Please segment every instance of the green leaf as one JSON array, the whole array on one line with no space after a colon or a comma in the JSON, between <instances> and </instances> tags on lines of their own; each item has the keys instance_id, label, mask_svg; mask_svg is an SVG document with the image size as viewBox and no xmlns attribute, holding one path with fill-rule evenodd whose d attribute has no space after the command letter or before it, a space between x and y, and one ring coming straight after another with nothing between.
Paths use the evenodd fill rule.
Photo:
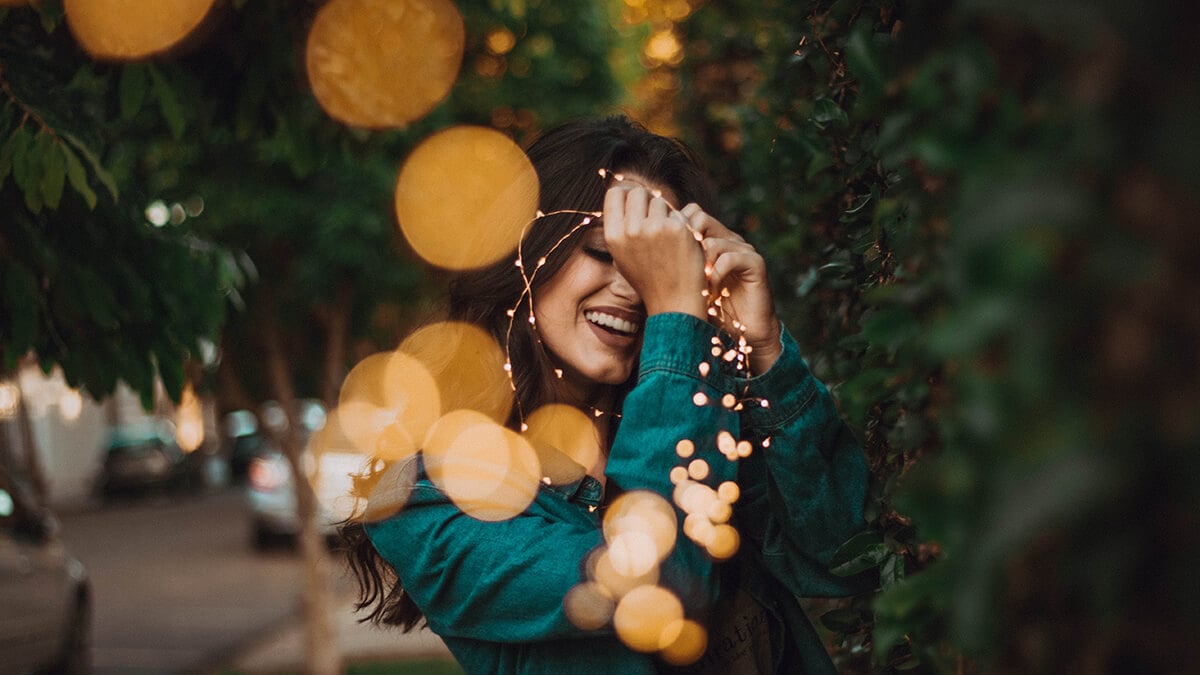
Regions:
<instances>
[{"instance_id":1,"label":"green leaf","mask_svg":"<svg viewBox=\"0 0 1200 675\"><path fill-rule=\"evenodd\" d=\"M834 159L829 153L819 152L812 155L810 159L809 164L806 170L806 179L811 179L822 171L834 165Z\"/></svg>"},{"instance_id":2,"label":"green leaf","mask_svg":"<svg viewBox=\"0 0 1200 675\"><path fill-rule=\"evenodd\" d=\"M96 154L85 144L75 136L67 132L60 132L61 136L76 148L91 167L98 180L108 189L111 194L114 201L118 200L118 190L115 181L109 172L104 168Z\"/></svg>"},{"instance_id":3,"label":"green leaf","mask_svg":"<svg viewBox=\"0 0 1200 675\"><path fill-rule=\"evenodd\" d=\"M89 210L94 209L97 203L97 195L88 182L86 172L79 158L68 145L62 143L61 147L66 163L66 176L71 186L87 203Z\"/></svg>"},{"instance_id":4,"label":"green leaf","mask_svg":"<svg viewBox=\"0 0 1200 675\"><path fill-rule=\"evenodd\" d=\"M13 168L13 158L20 134L23 132L23 128L17 128L8 138L0 149L0 187L2 187Z\"/></svg>"},{"instance_id":5,"label":"green leaf","mask_svg":"<svg viewBox=\"0 0 1200 675\"><path fill-rule=\"evenodd\" d=\"M829 567L831 572L839 576L850 576L875 567L886 558L890 552L879 533L873 530L868 530L853 537L840 547L834 554L830 561Z\"/></svg>"},{"instance_id":6,"label":"green leaf","mask_svg":"<svg viewBox=\"0 0 1200 675\"><path fill-rule=\"evenodd\" d=\"M155 362L165 390L172 401L178 402L181 398L185 377L182 354L161 348L155 350Z\"/></svg>"},{"instance_id":7,"label":"green leaf","mask_svg":"<svg viewBox=\"0 0 1200 675\"><path fill-rule=\"evenodd\" d=\"M26 182L29 149L33 141L33 135L23 127L15 130L5 147L11 146L12 176L18 188L23 190Z\"/></svg>"},{"instance_id":8,"label":"green leaf","mask_svg":"<svg viewBox=\"0 0 1200 675\"><path fill-rule=\"evenodd\" d=\"M872 44L873 28L870 22L863 22L856 26L846 45L846 63L849 70L858 80L860 103L864 102L871 105L883 95L886 79L879 57Z\"/></svg>"},{"instance_id":9,"label":"green leaf","mask_svg":"<svg viewBox=\"0 0 1200 675\"><path fill-rule=\"evenodd\" d=\"M9 333L5 347L7 357L15 360L21 357L33 346L38 320L38 286L34 273L23 263L8 259L0 272L3 283L3 304L11 314L8 318ZM10 366L15 364L4 364Z\"/></svg>"},{"instance_id":10,"label":"green leaf","mask_svg":"<svg viewBox=\"0 0 1200 675\"><path fill-rule=\"evenodd\" d=\"M42 27L47 34L53 33L62 20L64 15L63 5L61 1L55 2L42 2L30 3L36 8L39 13Z\"/></svg>"},{"instance_id":11,"label":"green leaf","mask_svg":"<svg viewBox=\"0 0 1200 675\"><path fill-rule=\"evenodd\" d=\"M823 98L814 101L811 118L819 127L823 128L829 124L834 122L843 123L848 123L848 118L846 113L833 99Z\"/></svg>"},{"instance_id":12,"label":"green leaf","mask_svg":"<svg viewBox=\"0 0 1200 675\"><path fill-rule=\"evenodd\" d=\"M51 209L57 209L61 199L64 187L66 170L65 165L66 159L62 150L66 147L60 142L55 140L44 159L44 172L40 186L45 205Z\"/></svg>"},{"instance_id":13,"label":"green leaf","mask_svg":"<svg viewBox=\"0 0 1200 675\"><path fill-rule=\"evenodd\" d=\"M181 139L186 126L184 108L180 103L176 93L167 80L157 68L150 66L148 70L154 95L158 102L161 111L168 125L172 136L177 140Z\"/></svg>"},{"instance_id":14,"label":"green leaf","mask_svg":"<svg viewBox=\"0 0 1200 675\"><path fill-rule=\"evenodd\" d=\"M149 84L149 80L145 66L138 64L124 66L121 74L119 84L120 115L126 120L131 119L138 113L144 103Z\"/></svg>"},{"instance_id":15,"label":"green leaf","mask_svg":"<svg viewBox=\"0 0 1200 675\"><path fill-rule=\"evenodd\" d=\"M886 590L898 582L905 578L905 561L902 554L891 553L883 563L880 573L880 581L882 590Z\"/></svg>"},{"instance_id":16,"label":"green leaf","mask_svg":"<svg viewBox=\"0 0 1200 675\"><path fill-rule=\"evenodd\" d=\"M47 169L47 161L52 147L53 139L49 133L43 131L38 134L30 147L26 150L23 174L18 181L19 187L23 190L26 207L33 213L40 213L45 203L42 186L43 178Z\"/></svg>"}]
</instances>

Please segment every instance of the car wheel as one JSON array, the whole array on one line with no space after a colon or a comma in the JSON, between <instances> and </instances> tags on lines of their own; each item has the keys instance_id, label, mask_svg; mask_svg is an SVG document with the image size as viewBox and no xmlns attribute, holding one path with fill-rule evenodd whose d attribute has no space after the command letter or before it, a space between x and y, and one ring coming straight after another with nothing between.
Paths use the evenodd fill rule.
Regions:
<instances>
[{"instance_id":1,"label":"car wheel","mask_svg":"<svg viewBox=\"0 0 1200 675\"><path fill-rule=\"evenodd\" d=\"M292 535L275 531L260 523L254 525L252 543L255 550L262 552L266 552L284 549L290 549L295 547L296 538Z\"/></svg>"}]
</instances>

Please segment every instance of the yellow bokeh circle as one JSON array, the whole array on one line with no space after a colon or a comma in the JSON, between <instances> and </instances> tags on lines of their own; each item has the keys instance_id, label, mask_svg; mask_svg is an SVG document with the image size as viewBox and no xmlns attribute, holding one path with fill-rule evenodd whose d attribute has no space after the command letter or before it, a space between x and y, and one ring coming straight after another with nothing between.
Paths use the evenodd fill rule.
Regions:
<instances>
[{"instance_id":1,"label":"yellow bokeh circle","mask_svg":"<svg viewBox=\"0 0 1200 675\"><path fill-rule=\"evenodd\" d=\"M306 68L314 96L330 116L348 125L366 128L400 127L424 116L449 93L461 65L466 35L462 18L452 0L330 0L319 11L309 32L306 49Z\"/></svg>"},{"instance_id":2,"label":"yellow bokeh circle","mask_svg":"<svg viewBox=\"0 0 1200 675\"><path fill-rule=\"evenodd\" d=\"M615 602L611 594L601 584L594 582L584 582L572 588L564 598L564 611L570 621L574 625L582 630L596 630L606 625L612 617L615 606Z\"/></svg>"},{"instance_id":3,"label":"yellow bokeh circle","mask_svg":"<svg viewBox=\"0 0 1200 675\"><path fill-rule=\"evenodd\" d=\"M707 632L703 626L693 620L681 620L675 639L662 650L660 654L663 660L672 665L682 666L694 663L703 656L707 645ZM663 633L672 633L677 631L669 629Z\"/></svg>"},{"instance_id":4,"label":"yellow bokeh circle","mask_svg":"<svg viewBox=\"0 0 1200 675\"><path fill-rule=\"evenodd\" d=\"M393 462L415 452L416 446L441 413L440 390L434 378L422 362L410 354L394 351L374 354L360 361L348 374L340 391L336 422L361 453Z\"/></svg>"},{"instance_id":5,"label":"yellow bokeh circle","mask_svg":"<svg viewBox=\"0 0 1200 675\"><path fill-rule=\"evenodd\" d=\"M214 4L214 0L64 0L63 7L68 26L81 46L94 57L100 59L131 60L144 58L166 50L182 40L202 22Z\"/></svg>"},{"instance_id":6,"label":"yellow bokeh circle","mask_svg":"<svg viewBox=\"0 0 1200 675\"><path fill-rule=\"evenodd\" d=\"M586 470L598 462L601 451L597 430L591 418L576 407L563 404L548 404L537 409L526 420L527 427L524 433L537 450L542 462L543 473L555 484L565 484L581 479Z\"/></svg>"},{"instance_id":7,"label":"yellow bokeh circle","mask_svg":"<svg viewBox=\"0 0 1200 675\"><path fill-rule=\"evenodd\" d=\"M436 384L441 410L471 409L482 413L499 424L507 420L512 404L513 392L504 369L505 358L502 350L495 340L480 328L463 322L439 322L423 327L410 335L400 344L399 351L418 361L430 375ZM388 373L399 373L394 368Z\"/></svg>"},{"instance_id":8,"label":"yellow bokeh circle","mask_svg":"<svg viewBox=\"0 0 1200 675\"><path fill-rule=\"evenodd\" d=\"M668 590L658 586L644 585L631 590L621 598L614 613L613 624L619 638L631 649L641 652L654 652L668 646L678 638L683 618L683 608L679 599Z\"/></svg>"},{"instance_id":9,"label":"yellow bokeh circle","mask_svg":"<svg viewBox=\"0 0 1200 675\"><path fill-rule=\"evenodd\" d=\"M624 493L615 499L606 511L602 526L606 542L612 547L619 541L623 542L624 552L641 559L648 548L656 563L664 559L674 547L678 530L678 521L674 510L668 501L656 493L642 490L636 490ZM630 563L641 569L641 563ZM619 559L614 556L614 563Z\"/></svg>"},{"instance_id":10,"label":"yellow bokeh circle","mask_svg":"<svg viewBox=\"0 0 1200 675\"><path fill-rule=\"evenodd\" d=\"M446 414L436 422L427 435L423 445L426 470L430 478L465 513L479 520L494 521L509 519L521 513L533 500L538 488L539 464L534 450L524 438L475 410L456 410Z\"/></svg>"},{"instance_id":11,"label":"yellow bokeh circle","mask_svg":"<svg viewBox=\"0 0 1200 675\"><path fill-rule=\"evenodd\" d=\"M538 180L535 170L522 150L503 133L482 127L460 126L444 130L429 137L414 149L401 168L395 191L395 209L400 228L414 251L431 264L453 270L464 270L488 265L515 251L523 229L536 215L538 200Z\"/></svg>"}]
</instances>

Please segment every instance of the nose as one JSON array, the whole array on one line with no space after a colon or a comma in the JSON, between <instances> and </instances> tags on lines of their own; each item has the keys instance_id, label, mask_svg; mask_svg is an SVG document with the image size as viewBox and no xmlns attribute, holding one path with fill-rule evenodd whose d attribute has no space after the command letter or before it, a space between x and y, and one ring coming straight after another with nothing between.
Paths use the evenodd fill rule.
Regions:
<instances>
[{"instance_id":1,"label":"nose","mask_svg":"<svg viewBox=\"0 0 1200 675\"><path fill-rule=\"evenodd\" d=\"M609 284L609 288L618 297L629 302L633 306L640 306L642 303L639 293L617 269L614 264L611 268L611 278Z\"/></svg>"}]
</instances>

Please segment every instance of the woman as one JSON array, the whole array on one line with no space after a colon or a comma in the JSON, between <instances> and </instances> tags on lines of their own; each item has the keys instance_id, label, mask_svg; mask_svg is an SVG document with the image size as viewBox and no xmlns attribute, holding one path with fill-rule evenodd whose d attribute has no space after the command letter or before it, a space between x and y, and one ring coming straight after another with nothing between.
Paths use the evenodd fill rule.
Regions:
<instances>
[{"instance_id":1,"label":"woman","mask_svg":"<svg viewBox=\"0 0 1200 675\"><path fill-rule=\"evenodd\" d=\"M617 117L569 124L542 135L527 151L540 179L541 217L527 230L518 262L545 259L534 275L510 259L458 279L451 289L451 316L483 327L507 346L516 396L508 426L519 431L523 415L551 401L575 406L593 416L603 453L580 480L567 485L544 485L521 515L499 522L482 522L462 513L427 477L416 458L416 488L403 511L385 520L347 528L351 562L372 621L411 627L423 616L470 673L832 672L832 664L794 597L842 595L861 590L868 581L838 579L826 571L832 552L861 528L867 473L862 454L841 421L825 388L811 376L776 316L761 255L713 217L713 195L693 156L679 144ZM705 465L685 480L714 486L735 482L741 491L731 510L742 543L730 560L720 563L682 532L662 560L659 581L707 631L707 650L689 665L670 665L643 647L631 650L610 625L578 627L564 609L564 597L589 576L588 557L605 543L601 520L614 495L644 490L672 500L682 457ZM739 457L719 447L722 436L741 439ZM690 439L686 452L676 450L680 439Z\"/></svg>"}]
</instances>

